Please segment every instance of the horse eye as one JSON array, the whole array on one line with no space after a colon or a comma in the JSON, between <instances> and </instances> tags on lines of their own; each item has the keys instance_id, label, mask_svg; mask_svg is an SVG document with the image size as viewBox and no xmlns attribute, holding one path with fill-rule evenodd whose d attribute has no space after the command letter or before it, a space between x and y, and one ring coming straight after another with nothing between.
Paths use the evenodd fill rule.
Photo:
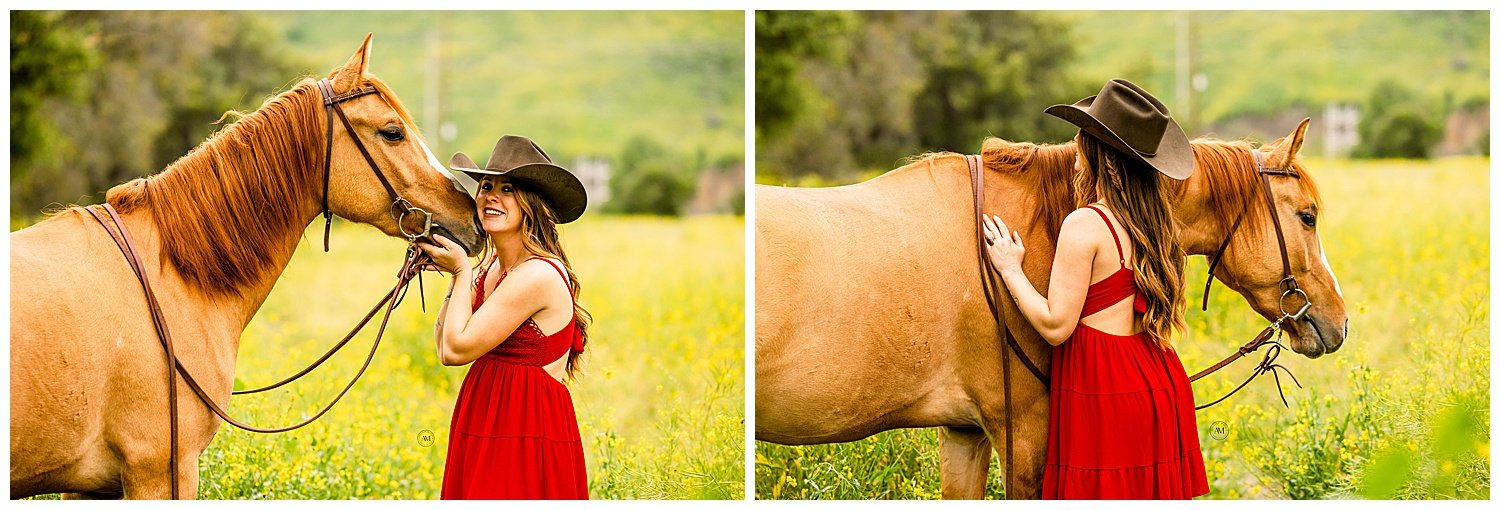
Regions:
<instances>
[{"instance_id":1,"label":"horse eye","mask_svg":"<svg viewBox=\"0 0 1500 510\"><path fill-rule=\"evenodd\" d=\"M399 126L393 126L380 129L379 134L386 140L392 142L400 141L404 139L404 133Z\"/></svg>"},{"instance_id":2,"label":"horse eye","mask_svg":"<svg viewBox=\"0 0 1500 510\"><path fill-rule=\"evenodd\" d=\"M1309 227L1316 227L1316 217L1313 213L1309 212L1300 212L1296 214L1304 224Z\"/></svg>"}]
</instances>

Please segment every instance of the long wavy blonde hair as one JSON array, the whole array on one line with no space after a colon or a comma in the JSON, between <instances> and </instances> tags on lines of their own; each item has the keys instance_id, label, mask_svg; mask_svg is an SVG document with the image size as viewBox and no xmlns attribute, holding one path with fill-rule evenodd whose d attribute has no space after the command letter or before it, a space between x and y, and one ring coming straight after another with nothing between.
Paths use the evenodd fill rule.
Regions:
<instances>
[{"instance_id":1,"label":"long wavy blonde hair","mask_svg":"<svg viewBox=\"0 0 1500 510\"><path fill-rule=\"evenodd\" d=\"M1136 287L1145 296L1148 306L1142 320L1144 332L1163 349L1171 349L1169 339L1172 329L1184 329L1185 300L1184 279L1185 253L1179 241L1179 226L1170 206L1171 190L1160 173L1144 163L1125 155L1086 132L1081 132L1077 138L1079 155L1085 168L1074 175L1075 207L1083 207L1102 198L1108 203L1135 249L1132 265Z\"/></svg>"}]
</instances>

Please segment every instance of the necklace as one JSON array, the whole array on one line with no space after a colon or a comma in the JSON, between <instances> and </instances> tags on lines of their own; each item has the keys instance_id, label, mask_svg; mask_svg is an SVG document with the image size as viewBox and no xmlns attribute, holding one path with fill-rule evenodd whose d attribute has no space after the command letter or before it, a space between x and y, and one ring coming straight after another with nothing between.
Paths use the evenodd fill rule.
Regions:
<instances>
[{"instance_id":1,"label":"necklace","mask_svg":"<svg viewBox=\"0 0 1500 510\"><path fill-rule=\"evenodd\" d=\"M521 263L532 258L529 256L523 256L501 272L498 278L502 279L508 276L509 272L519 265ZM500 262L499 255L497 254L491 265L498 265Z\"/></svg>"},{"instance_id":2,"label":"necklace","mask_svg":"<svg viewBox=\"0 0 1500 510\"><path fill-rule=\"evenodd\" d=\"M477 274L474 284L476 300L482 300L485 293L486 281L490 270L500 262L498 254L490 262L484 265L482 270ZM501 272L497 279L496 285L507 276L510 270L512 270L522 262L529 259L531 257L524 257L519 260Z\"/></svg>"}]
</instances>

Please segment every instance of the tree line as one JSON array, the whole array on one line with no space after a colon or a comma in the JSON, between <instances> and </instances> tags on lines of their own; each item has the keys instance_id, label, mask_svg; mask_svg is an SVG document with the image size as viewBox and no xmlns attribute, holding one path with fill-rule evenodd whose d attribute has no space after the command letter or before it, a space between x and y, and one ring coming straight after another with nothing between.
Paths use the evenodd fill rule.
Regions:
<instances>
[{"instance_id":1,"label":"tree line","mask_svg":"<svg viewBox=\"0 0 1500 510\"><path fill-rule=\"evenodd\" d=\"M50 207L103 201L103 191L115 183L157 172L219 128L215 122L225 110L253 110L266 97L284 87L302 65L279 46L273 32L248 14L228 12L96 11L13 11L11 15L11 217L29 218Z\"/></svg>"}]
</instances>

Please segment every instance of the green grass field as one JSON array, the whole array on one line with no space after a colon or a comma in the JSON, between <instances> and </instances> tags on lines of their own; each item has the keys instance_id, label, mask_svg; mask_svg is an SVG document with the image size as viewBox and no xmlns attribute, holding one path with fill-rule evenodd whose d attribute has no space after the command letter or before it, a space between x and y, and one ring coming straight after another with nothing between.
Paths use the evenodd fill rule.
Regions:
<instances>
[{"instance_id":1,"label":"green grass field","mask_svg":"<svg viewBox=\"0 0 1500 510\"><path fill-rule=\"evenodd\" d=\"M581 376L570 385L580 421L592 498L742 498L744 493L743 219L730 217L698 217L679 220L596 216L562 227L562 235L582 287L581 301L595 318ZM444 367L436 361L431 328L448 281L435 273L425 274L428 312L423 314L415 288L394 315L376 358L366 375L328 415L304 429L278 435L251 434L225 425L201 458L200 497L213 499L270 498L280 499L435 498L439 495L452 407L467 367ZM334 343L388 289L403 254L403 242L384 237L368 227L340 222L333 231L331 253L322 253L315 224L278 285L243 336L237 366L236 388L265 385L301 368ZM373 338L373 326L321 369L284 390L233 398L230 412L257 426L296 422L330 398L357 369ZM417 438L422 430L432 431L436 442L424 447Z\"/></svg>"},{"instance_id":2,"label":"green grass field","mask_svg":"<svg viewBox=\"0 0 1500 510\"><path fill-rule=\"evenodd\" d=\"M1287 350L1279 359L1304 384L1301 390L1286 382L1290 409L1284 408L1269 377L1256 381L1227 402L1197 413L1211 490L1207 498L1310 498L1486 499L1490 497L1489 460L1489 160L1476 158L1427 161L1308 161L1327 207L1318 223L1328 258L1339 279L1351 320L1349 337L1339 352L1312 361ZM936 429L912 429L887 432L853 443L794 448L757 442L754 494L759 498L885 499L934 498L940 496ZM1208 313L1190 307L1187 333L1175 342L1189 372L1208 366L1265 326L1237 294L1218 286ZM1201 402L1230 389L1248 375L1256 355L1193 387ZM987 497L1003 497L998 455L992 460ZM1201 282L1206 269L1200 256L1188 264L1189 282ZM1216 440L1209 432L1214 422L1224 422L1228 434ZM1189 284L1188 304L1201 300L1201 285Z\"/></svg>"}]
</instances>

